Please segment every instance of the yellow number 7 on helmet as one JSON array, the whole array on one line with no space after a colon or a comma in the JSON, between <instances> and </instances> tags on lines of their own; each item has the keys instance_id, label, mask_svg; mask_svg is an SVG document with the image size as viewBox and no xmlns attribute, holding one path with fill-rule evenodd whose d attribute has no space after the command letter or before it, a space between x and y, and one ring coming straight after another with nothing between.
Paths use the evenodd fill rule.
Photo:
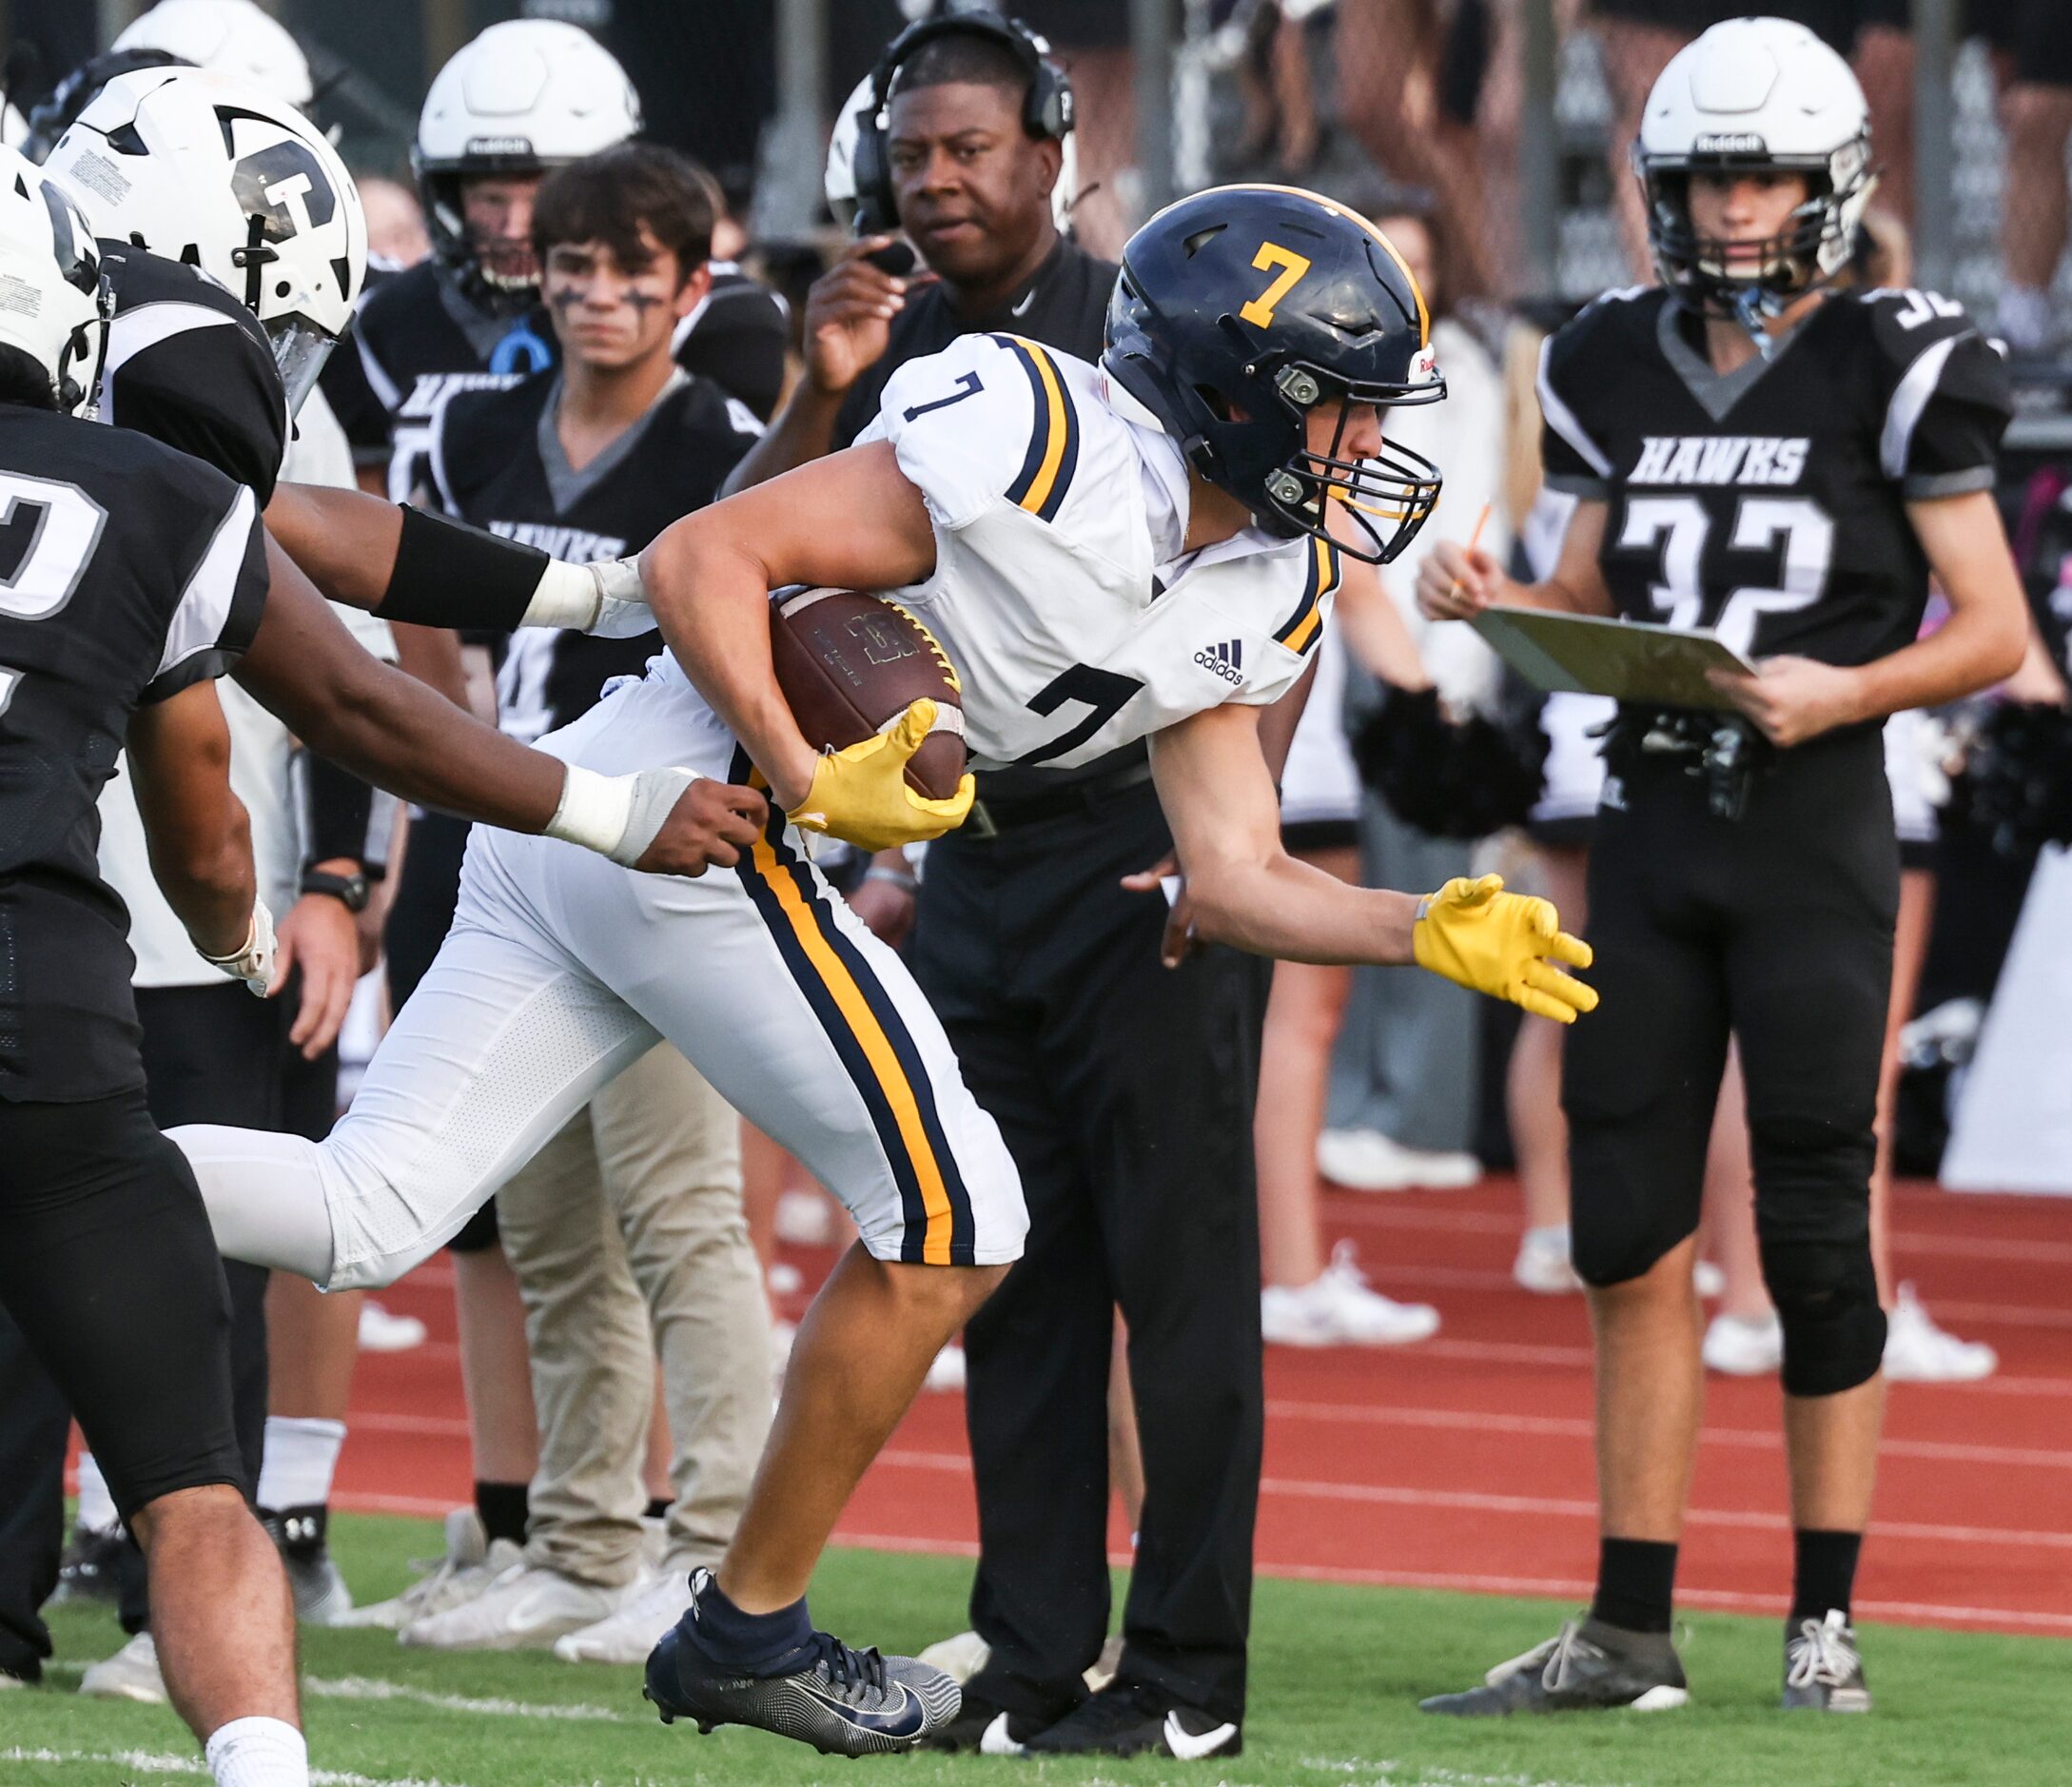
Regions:
<instances>
[{"instance_id":1,"label":"yellow number 7 on helmet","mask_svg":"<svg viewBox=\"0 0 2072 1787\"><path fill-rule=\"evenodd\" d=\"M1271 242L1262 242L1251 264L1257 270L1281 269L1261 295L1241 306L1240 317L1261 327L1270 326L1277 305L1312 266L1311 260Z\"/></svg>"}]
</instances>

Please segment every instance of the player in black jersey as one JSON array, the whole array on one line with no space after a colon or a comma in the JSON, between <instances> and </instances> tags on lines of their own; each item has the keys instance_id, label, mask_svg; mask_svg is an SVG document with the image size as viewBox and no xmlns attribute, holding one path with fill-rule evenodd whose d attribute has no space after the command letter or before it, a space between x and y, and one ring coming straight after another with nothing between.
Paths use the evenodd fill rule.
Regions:
<instances>
[{"instance_id":1,"label":"player in black jersey","mask_svg":"<svg viewBox=\"0 0 2072 1787\"><path fill-rule=\"evenodd\" d=\"M1671 62L1651 97L1635 156L1663 287L1606 295L1548 344L1540 384L1548 482L1581 499L1552 579L1519 586L1486 555L1441 545L1419 574L1425 612L1458 619L1495 601L1710 629L1757 665L1753 676L1714 677L1728 711L1620 711L1590 862L1589 914L1605 1002L1596 1023L1568 1039L1563 1100L1571 1127L1574 1265L1590 1290L1597 1345L1601 1555L1591 1617L1428 1711L1472 1715L1579 1706L1682 1704L1686 1681L1669 1638L1675 1554L1697 1434L1702 1384L1692 1261L1704 1157L1730 1032L1744 1065L1763 1269L1780 1319L1796 1560L1783 1704L1842 1712L1870 1705L1848 1610L1883 1412L1885 1327L1868 1240L1868 1184L1900 868L1878 723L1889 713L1954 700L2013 672L2025 638L2022 597L1990 488L2010 397L1998 358L1957 304L1926 292L1838 290L1870 186L1866 104L1846 64L1804 29L1771 18L1717 25ZM1917 640L1931 570L1952 610L1938 633Z\"/></svg>"},{"instance_id":2,"label":"player in black jersey","mask_svg":"<svg viewBox=\"0 0 2072 1787\"><path fill-rule=\"evenodd\" d=\"M0 549L0 1143L11 1165L0 1196L0 1301L79 1416L122 1514L147 1551L171 1696L222 1778L303 1787L307 1760L297 1721L290 1606L275 1548L245 1506L231 1424L226 1290L191 1173L147 1112L123 905L98 875L96 801L127 741L155 870L200 952L263 990L270 971L270 924L257 900L246 820L226 781L227 734L209 681L251 641L266 595L264 534L253 494L196 461L129 432L97 427L68 414L89 404L102 324L100 262L83 222L39 182L10 167L0 186L0 260L12 299L0 319L0 480L8 520Z\"/></svg>"}]
</instances>

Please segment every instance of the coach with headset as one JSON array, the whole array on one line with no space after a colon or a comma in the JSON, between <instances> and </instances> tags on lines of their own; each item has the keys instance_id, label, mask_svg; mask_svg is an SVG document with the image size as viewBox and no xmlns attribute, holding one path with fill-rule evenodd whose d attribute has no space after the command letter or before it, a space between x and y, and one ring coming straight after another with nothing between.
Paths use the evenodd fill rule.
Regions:
<instances>
[{"instance_id":1,"label":"coach with headset","mask_svg":"<svg viewBox=\"0 0 2072 1787\"><path fill-rule=\"evenodd\" d=\"M912 924L909 959L954 1042L968 1085L1003 1129L1022 1174L1033 1224L1024 1258L968 1330L968 1419L983 1536L970 1615L989 1652L948 1739L1081 1752L1136 1748L1174 1706L1214 1715L1234 1741L1241 1711L1262 1417L1251 1119L1267 964L1222 949L1199 950L1176 972L1160 966L1164 903L1120 884L1171 849L1141 742L1075 771L1012 767L981 774L971 820L930 847L920 890L897 854L878 859L860 892L859 910L894 940ZM1090 361L1101 353L1104 307L1118 269L1062 237L1052 205L1072 108L1067 81L1026 29L986 13L959 13L910 26L881 57L855 122L854 170L860 241L813 288L805 318L809 368L783 412L733 476L741 487L849 443L871 422L891 371L974 330L1021 334ZM1117 1683L1089 1699L1082 1679L1107 1633L1108 1383L1116 1306L1127 1321L1147 1485ZM896 227L920 254L926 276L900 277Z\"/></svg>"}]
</instances>

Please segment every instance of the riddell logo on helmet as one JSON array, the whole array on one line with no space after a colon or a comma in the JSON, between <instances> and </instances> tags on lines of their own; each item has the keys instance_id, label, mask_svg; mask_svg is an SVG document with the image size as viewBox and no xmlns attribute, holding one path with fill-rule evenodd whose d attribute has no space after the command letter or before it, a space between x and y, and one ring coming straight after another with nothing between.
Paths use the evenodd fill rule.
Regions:
<instances>
[{"instance_id":1,"label":"riddell logo on helmet","mask_svg":"<svg viewBox=\"0 0 2072 1787\"><path fill-rule=\"evenodd\" d=\"M528 156L533 153L533 145L527 136L490 136L471 138L466 141L464 153L471 156L497 156L500 155Z\"/></svg>"},{"instance_id":2,"label":"riddell logo on helmet","mask_svg":"<svg viewBox=\"0 0 2072 1787\"><path fill-rule=\"evenodd\" d=\"M1700 133L1693 144L1693 151L1699 153L1732 154L1761 154L1767 152L1767 141L1759 133Z\"/></svg>"}]
</instances>

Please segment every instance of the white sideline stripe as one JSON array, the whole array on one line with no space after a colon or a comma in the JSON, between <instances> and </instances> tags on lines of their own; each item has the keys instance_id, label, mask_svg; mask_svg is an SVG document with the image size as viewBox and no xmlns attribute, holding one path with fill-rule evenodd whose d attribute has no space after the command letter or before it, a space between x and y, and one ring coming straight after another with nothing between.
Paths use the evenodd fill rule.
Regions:
<instances>
[{"instance_id":1,"label":"white sideline stripe","mask_svg":"<svg viewBox=\"0 0 2072 1787\"><path fill-rule=\"evenodd\" d=\"M1268 1419L1405 1426L1593 1440L1595 1426L1590 1418L1521 1415L1393 1405L1319 1404L1269 1399L1266 1404ZM1880 1443L1881 1457L2072 1469L2072 1451L2045 1450L1949 1442L1899 1440L1886 1436ZM1701 1431L1701 1442L1766 1451L1782 1450L1782 1431L1706 1427Z\"/></svg>"},{"instance_id":2,"label":"white sideline stripe","mask_svg":"<svg viewBox=\"0 0 2072 1787\"><path fill-rule=\"evenodd\" d=\"M384 1513L442 1518L458 1504L452 1497L416 1497L360 1491L335 1492L332 1499L332 1507L358 1513Z\"/></svg>"},{"instance_id":3,"label":"white sideline stripe","mask_svg":"<svg viewBox=\"0 0 2072 1787\"><path fill-rule=\"evenodd\" d=\"M468 1423L464 1418L444 1416L413 1414L400 1411L354 1411L349 1416L349 1432L382 1432L444 1437L464 1437L468 1431Z\"/></svg>"},{"instance_id":4,"label":"white sideline stripe","mask_svg":"<svg viewBox=\"0 0 2072 1787\"><path fill-rule=\"evenodd\" d=\"M1431 1762L1407 1762L1394 1758L1337 1758L1304 1757L1300 1765L1305 1769L1364 1779L1376 1787L1584 1787L1583 1783L1533 1774L1490 1775L1464 1771Z\"/></svg>"},{"instance_id":5,"label":"white sideline stripe","mask_svg":"<svg viewBox=\"0 0 2072 1787\"><path fill-rule=\"evenodd\" d=\"M1301 1499L1431 1507L1596 1520L1598 1512L1594 1500L1539 1497L1265 1477L1261 1481L1261 1493ZM2072 1532L1989 1528L1905 1522L1872 1521L1869 1536L1886 1539L1910 1539L1964 1544L2027 1546L2072 1550ZM1752 1511L1692 1509L1685 1515L1689 1524L1749 1530L1790 1530L1785 1515ZM916 1469L968 1473L970 1465L966 1455L896 1450L881 1452L878 1463Z\"/></svg>"},{"instance_id":6,"label":"white sideline stripe","mask_svg":"<svg viewBox=\"0 0 2072 1787\"><path fill-rule=\"evenodd\" d=\"M1379 1570L1288 1563L1260 1558L1255 1564L1259 1575L1357 1586L1399 1586L1558 1599L1588 1599L1594 1585L1585 1581L1481 1574ZM1854 1610L1867 1618L2029 1629L2045 1633L2072 1633L2072 1615L1923 1602L1858 1600ZM837 1530L835 1544L905 1554L976 1558L979 1547L972 1542ZM1679 1603L1726 1611L1783 1613L1788 1598L1731 1591L1678 1588ZM1125 1568L1133 1561L1127 1551L1110 1550L1109 1564Z\"/></svg>"},{"instance_id":7,"label":"white sideline stripe","mask_svg":"<svg viewBox=\"0 0 2072 1787\"><path fill-rule=\"evenodd\" d=\"M0 1762L30 1762L68 1765L84 1764L162 1774L207 1777L210 1771L201 1758L139 1751L100 1752L17 1747L0 1750ZM371 1777L349 1771L336 1771L312 1767L307 1777L314 1787L465 1787L465 1783L446 1782L435 1778Z\"/></svg>"},{"instance_id":8,"label":"white sideline stripe","mask_svg":"<svg viewBox=\"0 0 2072 1787\"><path fill-rule=\"evenodd\" d=\"M557 1720L561 1719L636 1723L632 1715L602 1706L581 1703L535 1703L500 1698L480 1699L438 1693L385 1679L356 1677L331 1679L309 1677L303 1681L303 1692L323 1699L356 1701L401 1701L460 1714Z\"/></svg>"}]
</instances>

